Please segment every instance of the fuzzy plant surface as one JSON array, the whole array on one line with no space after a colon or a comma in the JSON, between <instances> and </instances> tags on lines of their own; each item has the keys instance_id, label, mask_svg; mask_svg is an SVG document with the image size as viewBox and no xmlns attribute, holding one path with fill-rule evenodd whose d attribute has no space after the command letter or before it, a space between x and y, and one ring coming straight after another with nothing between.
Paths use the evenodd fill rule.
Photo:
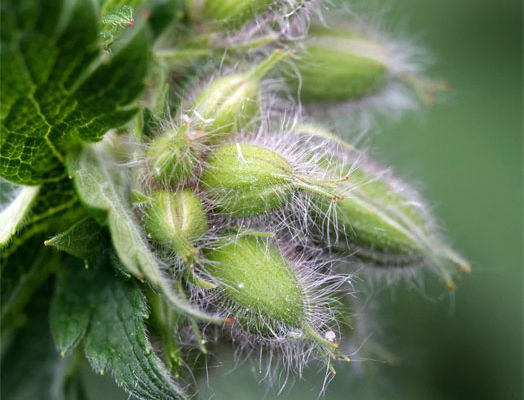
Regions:
<instances>
[{"instance_id":1,"label":"fuzzy plant surface","mask_svg":"<svg viewBox=\"0 0 524 400\"><path fill-rule=\"evenodd\" d=\"M226 344L265 370L266 384L281 387L290 376L299 377L309 363L326 370L326 381L334 377L338 363L350 362L349 342L369 333L354 315L354 298L367 295L355 287L364 280L390 286L402 280L421 285L427 280L441 281L443 290L451 290L470 265L448 245L425 202L415 190L373 159L356 135L375 112L396 113L428 104L443 85L423 77L423 62L410 44L392 39L347 11L335 11L319 0L3 0L1 4L1 102L0 115L1 393L3 400L87 398L83 371L88 363L97 374L108 374L134 399L187 399L197 394L196 379L205 369L206 357Z\"/></svg>"}]
</instances>

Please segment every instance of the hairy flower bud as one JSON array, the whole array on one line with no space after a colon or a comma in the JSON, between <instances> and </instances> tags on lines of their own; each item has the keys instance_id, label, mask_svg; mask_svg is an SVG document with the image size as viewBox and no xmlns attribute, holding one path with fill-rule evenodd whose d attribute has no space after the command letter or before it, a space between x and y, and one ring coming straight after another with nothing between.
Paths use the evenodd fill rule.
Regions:
<instances>
[{"instance_id":1,"label":"hairy flower bud","mask_svg":"<svg viewBox=\"0 0 524 400\"><path fill-rule=\"evenodd\" d=\"M323 335L318 331L326 329L326 317L323 316L322 328L315 327L315 322L319 320L318 311L319 307L318 303L323 295L319 294L318 279L308 286L305 282L304 271L298 266L292 265L280 248L271 239L255 233L241 234L236 237L222 240L213 248L204 251L207 261L205 268L214 279L219 282L216 290L221 291L222 303L228 305L228 311L241 328L246 332L270 339L284 338L309 342L332 354L336 352L337 345L334 332L328 329L328 335Z\"/></svg>"},{"instance_id":2,"label":"hairy flower bud","mask_svg":"<svg viewBox=\"0 0 524 400\"><path fill-rule=\"evenodd\" d=\"M350 195L337 202L337 214L339 227L344 233L342 241L348 241L350 251L356 251L358 257L378 265L401 265L418 263L423 258L424 246L409 226L413 224L419 229L424 229L424 219L415 206L411 206L406 200L393 191L383 181L375 180L358 170L349 175L352 183L348 183ZM408 225L404 223L409 221Z\"/></svg>"},{"instance_id":3,"label":"hairy flower bud","mask_svg":"<svg viewBox=\"0 0 524 400\"><path fill-rule=\"evenodd\" d=\"M258 114L260 110L260 81L278 62L287 57L289 54L276 49L268 58L253 68L250 72L230 75L214 80L210 85L198 94L191 108L194 118L194 127L203 131L211 138L218 137L222 134L242 131Z\"/></svg>"},{"instance_id":4,"label":"hairy flower bud","mask_svg":"<svg viewBox=\"0 0 524 400\"><path fill-rule=\"evenodd\" d=\"M428 104L432 103L436 93L447 89L448 83L428 80L420 77L414 63L408 59L412 57L409 50L403 49L401 45L385 44L357 31L353 32L331 29L323 27L313 27L302 51L298 52L295 73L289 75L288 81L291 88L297 92L302 102L306 103L315 102L347 102L357 100L372 94L380 92L393 82L400 82L424 102Z\"/></svg>"},{"instance_id":5,"label":"hairy flower bud","mask_svg":"<svg viewBox=\"0 0 524 400\"><path fill-rule=\"evenodd\" d=\"M385 49L378 44L365 38L331 29L314 27L303 51L297 54L296 70L301 77L290 76L289 83L296 91L300 90L300 97L303 102L344 101L356 99L375 91L385 86L389 72Z\"/></svg>"},{"instance_id":6,"label":"hairy flower bud","mask_svg":"<svg viewBox=\"0 0 524 400\"><path fill-rule=\"evenodd\" d=\"M227 29L236 29L248 21L254 19L260 13L267 9L275 0L190 0L188 3L188 10L193 20L207 22L218 28L221 27Z\"/></svg>"},{"instance_id":7,"label":"hairy flower bud","mask_svg":"<svg viewBox=\"0 0 524 400\"><path fill-rule=\"evenodd\" d=\"M319 194L331 200L335 196L331 191L334 187L328 182L316 181L300 175L286 158L277 152L259 145L234 143L219 146L210 153L201 180L204 189L214 202L217 210L222 213L238 217L259 215L277 208L285 204L294 190L299 189Z\"/></svg>"},{"instance_id":8,"label":"hairy flower bud","mask_svg":"<svg viewBox=\"0 0 524 400\"><path fill-rule=\"evenodd\" d=\"M194 262L197 258L197 251L192 242L203 236L207 231L208 227L206 214L203 209L202 203L197 195L189 189L185 189L174 193L162 190L154 191L151 195L151 199L148 205L145 216L145 221L146 229L151 238L159 243L166 248L175 252L177 256L186 262Z\"/></svg>"},{"instance_id":9,"label":"hairy flower bud","mask_svg":"<svg viewBox=\"0 0 524 400\"><path fill-rule=\"evenodd\" d=\"M417 193L398 180L393 178L390 173L379 169L357 151L346 151L346 162L336 158L324 163L327 168L344 169L344 165L353 163L352 167L345 167L351 170L348 181L342 183L348 195L337 201L332 227L335 231L335 247L352 255L366 264L384 268L417 266L423 264L429 264L437 268L449 286L453 286L452 277L446 268L446 264L454 265L462 271L469 272L469 265L442 242L436 233L433 221ZM332 206L320 198L315 198L318 208L326 211ZM324 220L325 214L318 217Z\"/></svg>"},{"instance_id":10,"label":"hairy flower bud","mask_svg":"<svg viewBox=\"0 0 524 400\"><path fill-rule=\"evenodd\" d=\"M275 246L268 243L267 239L247 235L218 246L214 249L205 251L205 256L209 262L205 267L211 275L220 282L226 296L242 307L249 309L256 315L261 314L269 320L295 327L300 326L304 321L304 302L300 286L291 268ZM245 324L256 324L256 321L245 320ZM246 326L246 330L251 330L255 327Z\"/></svg>"},{"instance_id":11,"label":"hairy flower bud","mask_svg":"<svg viewBox=\"0 0 524 400\"><path fill-rule=\"evenodd\" d=\"M185 184L193 177L196 154L195 150L190 144L184 135L186 126L177 131L169 131L156 138L151 142L146 154L149 167L156 179L169 185Z\"/></svg>"}]
</instances>

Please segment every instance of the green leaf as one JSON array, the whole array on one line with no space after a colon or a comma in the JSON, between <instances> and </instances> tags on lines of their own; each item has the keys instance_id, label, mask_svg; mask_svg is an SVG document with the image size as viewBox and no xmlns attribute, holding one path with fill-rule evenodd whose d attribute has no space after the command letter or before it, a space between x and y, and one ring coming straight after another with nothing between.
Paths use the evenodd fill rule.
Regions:
<instances>
[{"instance_id":1,"label":"green leaf","mask_svg":"<svg viewBox=\"0 0 524 400\"><path fill-rule=\"evenodd\" d=\"M140 279L147 277L151 283L158 287L162 279L160 268L151 252L141 231L135 220L129 205L129 195L127 191L125 174L117 166L113 151L107 141L93 146L84 146L79 150L71 152L67 160L69 172L74 179L78 194L83 202L90 207L104 210L108 212L107 219L114 246L120 259L132 274Z\"/></svg>"},{"instance_id":2,"label":"green leaf","mask_svg":"<svg viewBox=\"0 0 524 400\"><path fill-rule=\"evenodd\" d=\"M69 154L67 160L67 164L70 175L74 177L77 192L84 203L89 207L105 210L114 247L119 258L129 272L141 280L146 279L166 296L172 305L181 311L199 319L223 323L222 319L213 317L193 308L188 302L175 293L170 282L162 271L160 262L152 252L142 229L137 223L130 205L130 195L125 172L118 165L115 159L116 146L108 138L102 142L94 145L84 145Z\"/></svg>"},{"instance_id":3,"label":"green leaf","mask_svg":"<svg viewBox=\"0 0 524 400\"><path fill-rule=\"evenodd\" d=\"M91 313L89 294L91 290L96 293L98 289L94 281L96 274L91 271L83 270L80 260L70 258L71 262L63 266L57 275L55 291L51 305L50 316L50 324L54 339L62 355L77 345L83 337L87 329Z\"/></svg>"},{"instance_id":4,"label":"green leaf","mask_svg":"<svg viewBox=\"0 0 524 400\"><path fill-rule=\"evenodd\" d=\"M11 237L8 244L1 248L0 254L1 276L1 310L0 317L2 333L13 330L25 322L24 308L35 292L46 280L50 274L60 263L60 255L53 251L44 247L44 241L49 235L63 230L81 216L85 216L85 212L78 205L78 199L69 179L41 185L37 199L32 202L31 210L24 219L23 226L16 236Z\"/></svg>"},{"instance_id":5,"label":"green leaf","mask_svg":"<svg viewBox=\"0 0 524 400\"><path fill-rule=\"evenodd\" d=\"M85 216L85 211L79 207L79 202L70 179L66 178L59 181L42 184L39 190L37 198L31 204L30 209L26 212L26 216L17 227L18 231L16 235L11 235L9 239L5 244L0 246L2 258L6 258L33 236L42 234L53 235L66 229L70 226L77 220ZM44 236L38 246L43 245L43 241L48 238ZM8 215L6 212L6 219L10 220Z\"/></svg>"},{"instance_id":6,"label":"green leaf","mask_svg":"<svg viewBox=\"0 0 524 400\"><path fill-rule=\"evenodd\" d=\"M94 297L93 320L86 338L85 347L86 354L93 367L101 370L106 363L110 364L118 384L122 386L129 392L142 399L178 399L186 397L182 390L172 381L167 370L163 367L158 357L154 354L146 337L142 319L147 317L145 300L141 292L133 285L124 283L115 279L111 280L106 278L103 285Z\"/></svg>"},{"instance_id":7,"label":"green leaf","mask_svg":"<svg viewBox=\"0 0 524 400\"><path fill-rule=\"evenodd\" d=\"M80 360L77 354L63 358L58 355L50 333L48 323L49 287L45 287L35 295L35 297L27 307L28 313L31 317L25 326L13 335L2 336L2 346L9 342L6 351L2 355L1 382L1 398L5 400L28 400L32 399L71 400L86 400L81 376L77 373Z\"/></svg>"},{"instance_id":8,"label":"green leaf","mask_svg":"<svg viewBox=\"0 0 524 400\"><path fill-rule=\"evenodd\" d=\"M72 348L83 338L86 357L95 371L103 373L110 369L117 383L133 396L140 399L186 399L183 390L179 388L154 352L146 336L143 319L148 317L145 298L137 286L117 275L115 270L106 264L85 270L78 265L60 270L58 284L51 310L51 327L59 348L64 352Z\"/></svg>"},{"instance_id":9,"label":"green leaf","mask_svg":"<svg viewBox=\"0 0 524 400\"><path fill-rule=\"evenodd\" d=\"M0 249L7 245L21 227L26 219L37 196L41 186L25 186L13 184L0 178Z\"/></svg>"},{"instance_id":10,"label":"green leaf","mask_svg":"<svg viewBox=\"0 0 524 400\"><path fill-rule=\"evenodd\" d=\"M2 2L1 13L1 77L0 84L2 95L0 114L2 134L0 138L0 175L14 183L35 184L57 180L64 175L63 160L68 147L78 140L97 141L111 128L124 125L137 111L132 105L144 87L143 82L148 68L149 48L147 33L144 28L134 29L133 34L108 58L103 56L98 43L98 24L96 4L92 1L74 0L7 0Z\"/></svg>"},{"instance_id":11,"label":"green leaf","mask_svg":"<svg viewBox=\"0 0 524 400\"><path fill-rule=\"evenodd\" d=\"M45 246L52 246L58 250L66 252L78 258L85 260L87 265L93 265L100 257L105 255L107 239L103 228L91 217L86 217L76 223L64 232L61 233L44 242Z\"/></svg>"}]
</instances>

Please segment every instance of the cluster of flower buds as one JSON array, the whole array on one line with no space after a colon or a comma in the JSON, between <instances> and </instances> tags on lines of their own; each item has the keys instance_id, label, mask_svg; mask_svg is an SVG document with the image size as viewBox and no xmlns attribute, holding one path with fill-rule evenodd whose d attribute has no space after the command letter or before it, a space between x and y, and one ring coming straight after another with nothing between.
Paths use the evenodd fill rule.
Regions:
<instances>
[{"instance_id":1,"label":"cluster of flower buds","mask_svg":"<svg viewBox=\"0 0 524 400\"><path fill-rule=\"evenodd\" d=\"M180 39L164 38L156 56L165 69L166 81L175 85L186 75L165 61L193 53L196 58L211 56L212 73L195 62L189 89L164 98L154 117L159 124L138 147L140 215L146 234L193 304L226 320L225 326L211 327L189 318L188 323L201 344L214 337L229 336L243 348L278 351L289 368L314 358L331 366L335 359L349 360L340 349L349 314L347 294L352 291L353 274L408 276L427 269L436 271L451 288L459 271L469 271L468 264L446 244L421 197L362 151L320 126L301 122L309 119L298 103L326 110L334 103L348 104L369 96L377 96L394 82L428 94L429 87L399 49L350 24L341 30L312 23L311 10L319 11L317 2L256 0L190 0L184 5L185 19L190 21ZM227 51L208 40L217 31L231 39L257 27L278 33L273 39ZM282 92L296 96L296 108L283 98ZM213 64L212 55L221 52L221 64ZM289 11L284 25L282 11ZM289 32L302 32L295 37Z\"/></svg>"}]
</instances>

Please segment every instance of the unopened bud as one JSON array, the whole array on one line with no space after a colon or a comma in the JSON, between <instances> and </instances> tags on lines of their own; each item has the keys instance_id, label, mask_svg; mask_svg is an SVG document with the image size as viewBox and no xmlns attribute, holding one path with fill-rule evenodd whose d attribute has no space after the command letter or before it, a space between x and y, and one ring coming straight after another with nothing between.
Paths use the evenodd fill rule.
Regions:
<instances>
[{"instance_id":1,"label":"unopened bud","mask_svg":"<svg viewBox=\"0 0 524 400\"><path fill-rule=\"evenodd\" d=\"M216 148L210 153L203 173L201 182L206 192L214 202L216 208L219 212L237 217L254 216L273 210L285 204L294 190L303 190L313 193L317 193L330 201L336 196L332 191L332 186L331 182L316 181L299 174L284 156L273 150L259 145L234 143L220 146Z\"/></svg>"},{"instance_id":2,"label":"unopened bud","mask_svg":"<svg viewBox=\"0 0 524 400\"><path fill-rule=\"evenodd\" d=\"M236 29L245 23L250 20L254 20L257 15L267 10L274 0L190 0L188 3L188 11L194 21L201 22L206 22L215 28Z\"/></svg>"},{"instance_id":3,"label":"unopened bud","mask_svg":"<svg viewBox=\"0 0 524 400\"><path fill-rule=\"evenodd\" d=\"M304 300L302 290L292 269L277 247L269 242L267 238L263 238L252 235L243 235L230 241L226 241L215 248L204 252L207 259L206 270L220 283L220 287L228 298L241 308L249 310L249 314L254 318L242 318L236 321L242 324L247 331L259 331L259 324L256 320L259 316L263 319L272 322L274 326L282 324L292 327L299 327L305 322Z\"/></svg>"},{"instance_id":4,"label":"unopened bud","mask_svg":"<svg viewBox=\"0 0 524 400\"><path fill-rule=\"evenodd\" d=\"M185 189L174 193L162 190L155 191L151 195L151 199L146 211L145 220L146 229L152 239L156 241L166 248L175 252L183 261L190 262L197 260L197 251L194 246L193 242L203 236L207 231L208 227L206 214L203 209L202 203L198 196L189 189Z\"/></svg>"},{"instance_id":5,"label":"unopened bud","mask_svg":"<svg viewBox=\"0 0 524 400\"><path fill-rule=\"evenodd\" d=\"M196 154L195 150L184 136L185 127L178 131L169 131L154 139L151 143L147 151L147 159L149 167L154 177L158 180L169 185L185 184L192 178L194 171L194 166L196 158Z\"/></svg>"},{"instance_id":6,"label":"unopened bud","mask_svg":"<svg viewBox=\"0 0 524 400\"><path fill-rule=\"evenodd\" d=\"M387 54L382 46L365 38L331 29L315 27L311 29L311 34L302 52L297 53L296 71L300 75L300 79L291 74L289 82L292 87L299 92L301 100L306 103L327 101L332 102L353 100L359 98L382 88L386 85L389 72Z\"/></svg>"},{"instance_id":7,"label":"unopened bud","mask_svg":"<svg viewBox=\"0 0 524 400\"><path fill-rule=\"evenodd\" d=\"M337 202L337 221L342 234L341 241L348 242L349 251L354 251L358 257L368 262L386 266L394 265L398 266L416 264L424 258L424 245L417 234L419 230L425 230L423 216L403 198L393 191L383 182L372 178L357 170L350 174L348 186L348 195Z\"/></svg>"},{"instance_id":8,"label":"unopened bud","mask_svg":"<svg viewBox=\"0 0 524 400\"><path fill-rule=\"evenodd\" d=\"M281 249L268 238L254 233L241 235L231 239L224 239L213 249L209 249L204 252L207 259L206 269L219 283L218 289L222 293L223 303L229 306L228 313L233 313L234 321L246 332L265 338L279 338L285 337L292 341L301 341L313 343L324 357L326 353L332 356L341 355L337 349L338 345L335 340L335 333L329 330L322 335L314 325L314 320L329 317L325 315L317 315L323 307L314 304L323 296L318 293L319 288L308 287L303 283L304 277L299 275L302 268L293 266ZM329 310L323 310L328 314ZM314 318L313 313L317 314Z\"/></svg>"},{"instance_id":9,"label":"unopened bud","mask_svg":"<svg viewBox=\"0 0 524 400\"><path fill-rule=\"evenodd\" d=\"M416 266L425 264L435 267L449 286L453 286L453 272L448 270L449 265L460 272L469 272L469 265L446 245L437 234L432 218L417 194L386 172L377 171L377 167L365 160L361 153L348 151L348 161L351 165L351 157L358 167L349 168L348 180L341 183L347 195L336 202L336 215L331 230L335 230L336 247L359 259L366 264L383 268ZM335 158L325 165L338 171L344 168L341 159L333 166ZM326 203L324 199L316 198L317 205L327 213L331 204ZM326 217L321 215L321 220Z\"/></svg>"},{"instance_id":10,"label":"unopened bud","mask_svg":"<svg viewBox=\"0 0 524 400\"><path fill-rule=\"evenodd\" d=\"M203 131L211 138L224 134L241 131L256 118L260 110L260 81L276 64L290 54L276 50L269 57L247 73L230 75L215 80L205 89L199 93L191 107L194 121L194 127Z\"/></svg>"}]
</instances>

